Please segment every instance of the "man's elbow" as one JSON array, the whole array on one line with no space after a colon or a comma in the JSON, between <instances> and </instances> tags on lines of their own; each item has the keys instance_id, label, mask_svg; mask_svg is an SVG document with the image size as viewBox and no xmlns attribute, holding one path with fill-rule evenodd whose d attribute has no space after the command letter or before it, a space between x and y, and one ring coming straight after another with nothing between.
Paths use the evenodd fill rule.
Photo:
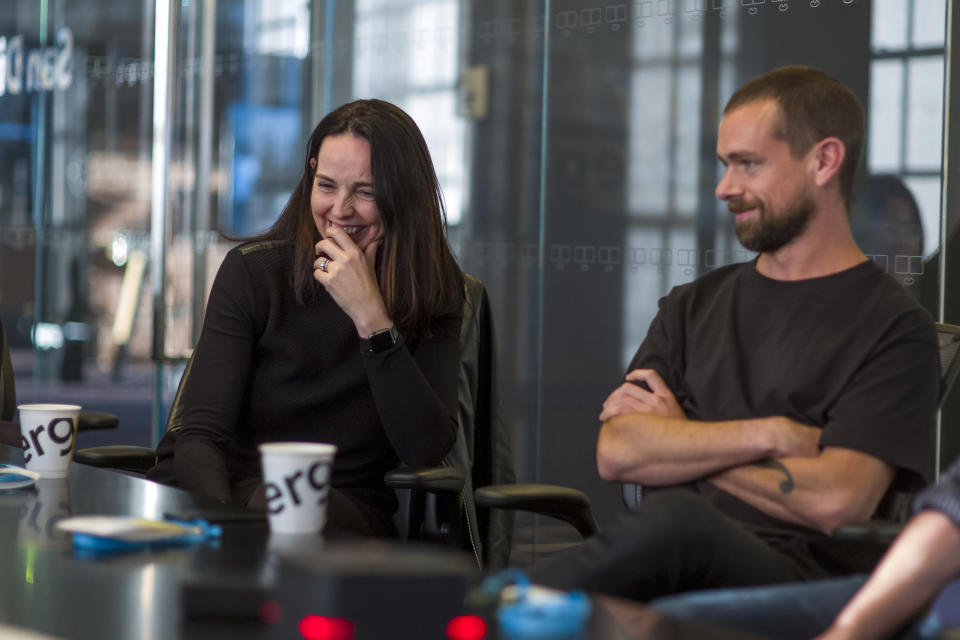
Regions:
<instances>
[{"instance_id":1,"label":"man's elbow","mask_svg":"<svg viewBox=\"0 0 960 640\"><path fill-rule=\"evenodd\" d=\"M614 457L603 454L598 446L597 459L597 467L599 476L605 481L612 482L621 481L622 473L622 467Z\"/></svg>"},{"instance_id":2,"label":"man's elbow","mask_svg":"<svg viewBox=\"0 0 960 640\"><path fill-rule=\"evenodd\" d=\"M862 523L870 520L874 512L876 504L868 504L864 500L848 496L834 496L829 498L823 497L817 500L817 505L810 517L816 529L828 535L832 534L837 528L849 525Z\"/></svg>"},{"instance_id":3,"label":"man's elbow","mask_svg":"<svg viewBox=\"0 0 960 640\"><path fill-rule=\"evenodd\" d=\"M616 424L609 421L602 426L597 444L597 467L599 475L603 480L613 482L638 482L637 474L643 469L642 452L624 442L622 438L618 437L618 428Z\"/></svg>"}]
</instances>

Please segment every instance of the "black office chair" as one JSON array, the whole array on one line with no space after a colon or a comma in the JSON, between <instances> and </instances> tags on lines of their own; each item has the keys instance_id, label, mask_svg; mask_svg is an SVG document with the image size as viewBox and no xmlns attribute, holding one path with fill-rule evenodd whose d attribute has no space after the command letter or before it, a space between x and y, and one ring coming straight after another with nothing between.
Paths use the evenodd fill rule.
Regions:
<instances>
[{"instance_id":1,"label":"black office chair","mask_svg":"<svg viewBox=\"0 0 960 640\"><path fill-rule=\"evenodd\" d=\"M12 422L16 408L16 398L12 367L9 348L5 333L3 330L2 321L0 321L0 420Z\"/></svg>"},{"instance_id":2,"label":"black office chair","mask_svg":"<svg viewBox=\"0 0 960 640\"><path fill-rule=\"evenodd\" d=\"M0 443L8 444L14 446L19 446L19 425L12 422L17 407L14 375L11 360L9 346L2 322L0 320L0 424ZM106 429L115 429L118 425L118 419L115 415L102 412L83 410L79 415L77 427L77 432Z\"/></svg>"},{"instance_id":3,"label":"black office chair","mask_svg":"<svg viewBox=\"0 0 960 640\"><path fill-rule=\"evenodd\" d=\"M481 280L464 273L464 310L460 334L459 403L458 438L439 468L400 468L387 474L385 484L398 490L403 499L409 499L407 515L400 524L401 536L407 539L439 541L466 549L472 553L478 566L489 569L505 566L509 557L512 532L512 514L506 512L477 511L473 488L481 485L514 483L515 477L510 434L500 412L495 343L492 315L486 290Z\"/></svg>"},{"instance_id":4,"label":"black office chair","mask_svg":"<svg viewBox=\"0 0 960 640\"><path fill-rule=\"evenodd\" d=\"M472 551L479 566L489 572L505 566L509 558L512 518L507 514L518 509L555 517L569 522L586 537L598 530L587 497L582 491L554 485L515 483L509 433L500 414L495 338L489 301L483 282L465 274L465 307L461 328L460 405L460 428L455 446L440 468L401 468L386 475L387 486L413 492L410 512L411 520L401 533L407 538L442 541Z\"/></svg>"},{"instance_id":5,"label":"black office chair","mask_svg":"<svg viewBox=\"0 0 960 640\"><path fill-rule=\"evenodd\" d=\"M888 546L899 533L912 513L910 508L914 493L898 492L890 492L877 508L877 518L867 522L838 528L833 535L841 539L872 542L882 546ZM938 398L938 410L942 409L945 401L952 390L960 373L960 326L944 323L936 323L939 347L941 382ZM936 438L939 442L941 426L938 421ZM934 465L939 465L940 460L933 460Z\"/></svg>"}]
</instances>

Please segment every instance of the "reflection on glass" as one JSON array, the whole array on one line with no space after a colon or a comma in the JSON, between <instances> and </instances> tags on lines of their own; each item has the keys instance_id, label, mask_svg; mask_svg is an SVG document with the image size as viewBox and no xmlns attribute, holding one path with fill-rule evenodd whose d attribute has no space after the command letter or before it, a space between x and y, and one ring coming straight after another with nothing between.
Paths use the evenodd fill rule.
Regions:
<instances>
[{"instance_id":1,"label":"reflection on glass","mask_svg":"<svg viewBox=\"0 0 960 640\"><path fill-rule=\"evenodd\" d=\"M939 171L942 151L943 83L944 64L942 55L911 58L906 65L909 79L909 90L907 94L907 132L906 169Z\"/></svg>"},{"instance_id":2,"label":"reflection on glass","mask_svg":"<svg viewBox=\"0 0 960 640\"><path fill-rule=\"evenodd\" d=\"M888 50L899 50L907 47L907 34L909 10L913 0L873 0L871 18L871 44L873 49L877 51Z\"/></svg>"},{"instance_id":3,"label":"reflection on glass","mask_svg":"<svg viewBox=\"0 0 960 640\"><path fill-rule=\"evenodd\" d=\"M903 129L904 61L899 59L872 61L871 74L867 150L869 168L875 172L898 171L902 165L903 157L903 141L901 133Z\"/></svg>"},{"instance_id":4,"label":"reflection on glass","mask_svg":"<svg viewBox=\"0 0 960 640\"><path fill-rule=\"evenodd\" d=\"M377 97L392 102L407 111L421 129L433 159L447 207L448 224L457 225L463 216L469 171L468 148L469 140L467 124L459 106L460 3L453 0L357 0L355 12L355 33L353 37L353 72L351 98Z\"/></svg>"},{"instance_id":5,"label":"reflection on glass","mask_svg":"<svg viewBox=\"0 0 960 640\"><path fill-rule=\"evenodd\" d=\"M871 259L912 291L923 273L923 261L925 240L919 207L914 195L904 182L897 176L870 176L855 198L850 214L853 234L861 250Z\"/></svg>"},{"instance_id":6,"label":"reflection on glass","mask_svg":"<svg viewBox=\"0 0 960 640\"><path fill-rule=\"evenodd\" d=\"M56 528L57 522L70 516L72 512L69 484L66 478L39 479L26 501L22 504L18 532L18 545L30 549L69 548L72 544L69 534Z\"/></svg>"},{"instance_id":7,"label":"reflection on glass","mask_svg":"<svg viewBox=\"0 0 960 640\"><path fill-rule=\"evenodd\" d=\"M945 40L946 16L946 0L912 0L913 7L913 14L911 40L911 45L915 48L943 48Z\"/></svg>"},{"instance_id":8,"label":"reflection on glass","mask_svg":"<svg viewBox=\"0 0 960 640\"><path fill-rule=\"evenodd\" d=\"M926 241L925 246L925 255L929 256L939 249L940 243L940 218L942 191L941 187L942 181L938 171L935 175L925 176L905 176L904 182L910 190L918 204Z\"/></svg>"}]
</instances>

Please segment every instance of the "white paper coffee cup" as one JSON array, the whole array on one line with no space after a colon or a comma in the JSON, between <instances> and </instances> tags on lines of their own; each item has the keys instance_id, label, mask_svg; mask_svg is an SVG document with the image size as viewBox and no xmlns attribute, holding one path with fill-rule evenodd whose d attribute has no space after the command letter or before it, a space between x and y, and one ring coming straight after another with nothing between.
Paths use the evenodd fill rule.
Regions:
<instances>
[{"instance_id":1,"label":"white paper coffee cup","mask_svg":"<svg viewBox=\"0 0 960 640\"><path fill-rule=\"evenodd\" d=\"M77 405L59 404L25 404L18 406L25 468L37 472L42 478L57 478L66 476L73 456L77 422L81 407Z\"/></svg>"},{"instance_id":2,"label":"white paper coffee cup","mask_svg":"<svg viewBox=\"0 0 960 640\"><path fill-rule=\"evenodd\" d=\"M326 508L332 466L337 447L331 444L304 442L274 442L259 445L263 472L266 503L271 531L282 534L303 534L319 532L325 524Z\"/></svg>"}]
</instances>

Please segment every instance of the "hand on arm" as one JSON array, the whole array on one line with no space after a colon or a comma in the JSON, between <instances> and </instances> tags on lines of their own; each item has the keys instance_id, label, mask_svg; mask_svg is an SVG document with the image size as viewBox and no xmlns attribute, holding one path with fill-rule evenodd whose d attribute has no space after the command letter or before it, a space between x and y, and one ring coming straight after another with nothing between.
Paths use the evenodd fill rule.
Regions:
<instances>
[{"instance_id":1,"label":"hand on arm","mask_svg":"<svg viewBox=\"0 0 960 640\"><path fill-rule=\"evenodd\" d=\"M708 478L712 484L774 517L811 527L829 533L839 526L868 520L893 479L895 469L886 463L866 453L839 447L825 447L822 451L801 457L772 457L754 464L744 465L722 471Z\"/></svg>"},{"instance_id":2,"label":"hand on arm","mask_svg":"<svg viewBox=\"0 0 960 640\"><path fill-rule=\"evenodd\" d=\"M684 419L686 415L677 402L673 393L654 369L636 369L627 374L626 381L605 399L599 419L604 422L613 417L630 413L645 413L664 417ZM641 387L639 383L646 383L650 391Z\"/></svg>"},{"instance_id":3,"label":"hand on arm","mask_svg":"<svg viewBox=\"0 0 960 640\"><path fill-rule=\"evenodd\" d=\"M327 227L327 237L316 244L315 252L318 257L314 264L314 278L320 283L354 323L360 336L365 338L375 332L393 326L379 290L375 269L376 253L381 243L379 239L372 242L361 251L346 232L335 226ZM326 271L319 268L322 260L326 260Z\"/></svg>"},{"instance_id":4,"label":"hand on arm","mask_svg":"<svg viewBox=\"0 0 960 640\"><path fill-rule=\"evenodd\" d=\"M636 482L654 486L687 482L735 466L749 463L773 456L814 455L820 430L780 417L773 417L715 422L706 422L687 419L670 389L654 370L633 370L626 379L647 382L650 392L629 381L617 388L606 400L600 418L603 422L598 440L597 460L600 474L604 479L625 482Z\"/></svg>"},{"instance_id":5,"label":"hand on arm","mask_svg":"<svg viewBox=\"0 0 960 640\"><path fill-rule=\"evenodd\" d=\"M894 632L928 603L944 585L960 574L960 529L945 515L937 511L923 511L913 518L888 551L867 582L841 612L830 628L817 640L854 640L884 637Z\"/></svg>"}]
</instances>

